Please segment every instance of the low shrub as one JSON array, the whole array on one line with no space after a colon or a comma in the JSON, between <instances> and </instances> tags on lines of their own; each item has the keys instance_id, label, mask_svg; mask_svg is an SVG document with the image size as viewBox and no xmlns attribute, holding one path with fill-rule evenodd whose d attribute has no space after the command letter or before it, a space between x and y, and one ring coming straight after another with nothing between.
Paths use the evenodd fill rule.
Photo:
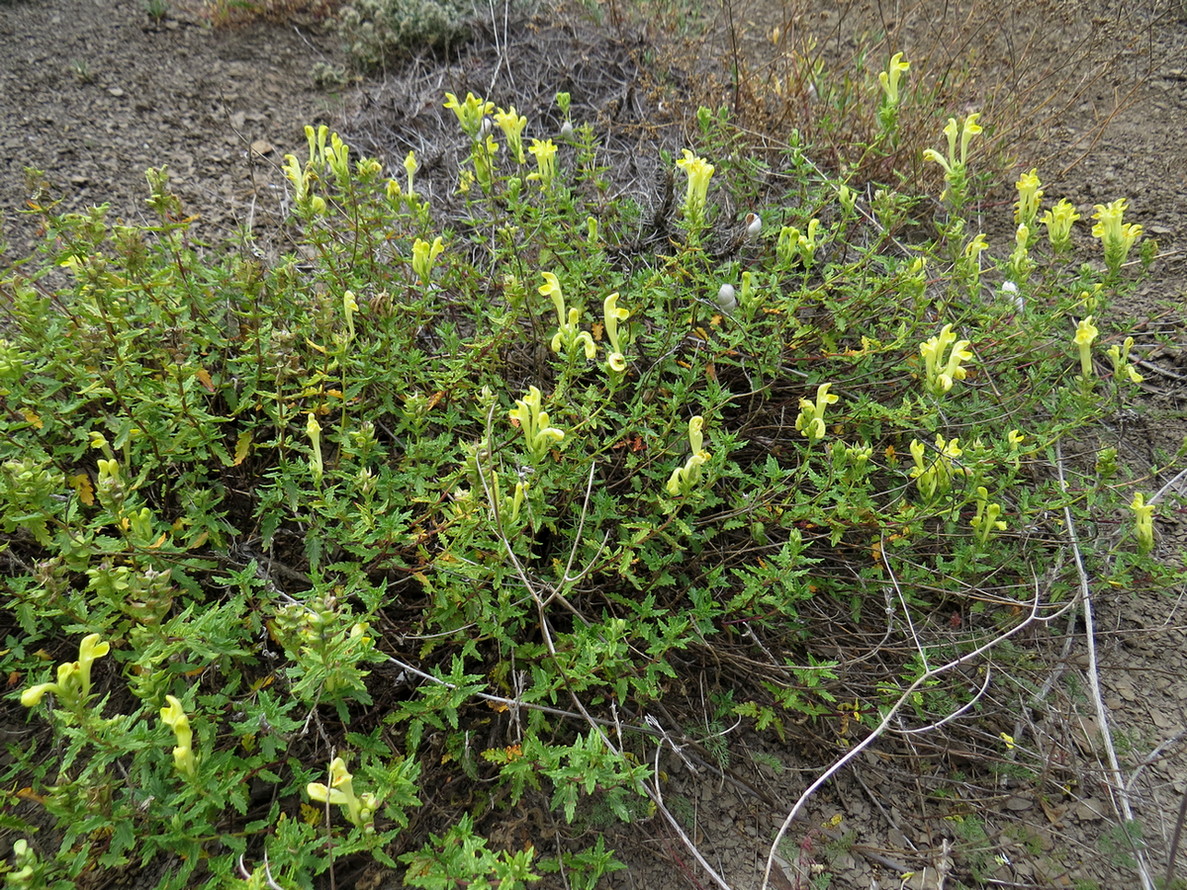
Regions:
<instances>
[{"instance_id":1,"label":"low shrub","mask_svg":"<svg viewBox=\"0 0 1187 890\"><path fill-rule=\"evenodd\" d=\"M392 60L417 52L442 50L468 37L477 15L473 0L353 0L338 11L337 27L346 40L350 56L359 67L365 69L377 68Z\"/></svg>"},{"instance_id":2,"label":"low shrub","mask_svg":"<svg viewBox=\"0 0 1187 890\"><path fill-rule=\"evenodd\" d=\"M11 748L4 784L43 815L9 815L9 828L28 832L8 878L67 888L88 872L156 862L164 889L215 879L228 885L313 887L317 875L376 863L400 871L407 886L523 885L553 871L586 888L616 865L610 850L579 838L599 813L634 821L661 812L655 747L684 733L655 719L656 705L696 724L681 684L702 670L719 678L713 720L786 736L804 721L846 745L907 690L913 717L934 722L976 702L966 683L918 680L1017 629L1063 612L1079 593L1076 555L1111 585L1150 581L1154 500L1117 463L1099 421L1126 402L1138 378L1131 340L1109 329L1109 299L1128 286L1138 228L1122 221L1123 201L1096 209L1107 262L1084 260L1071 206L1044 207L1037 177L1019 182L1017 242L998 259L962 217L976 118L950 122L948 148L934 155L949 182L931 237L899 241L926 198L825 176L794 146L772 166L752 160L724 114L701 113L698 145L673 161L679 195L666 213L609 191L591 127L578 125L570 142L534 139L515 110L449 96L470 153L458 173L456 211L440 218L418 192L416 156L394 177L325 130L310 130L306 155L285 159L294 208L292 253L268 264L246 245L201 246L161 170L149 172L155 225L112 225L102 209L46 217L43 250L0 277L8 319L0 350L0 514L10 626L0 662L39 731ZM496 844L481 827L530 802L554 813L560 829ZM837 652L887 648L854 676ZM53 830L37 845L31 827L47 814ZM724 216L725 204L753 209L744 219Z\"/></svg>"}]
</instances>

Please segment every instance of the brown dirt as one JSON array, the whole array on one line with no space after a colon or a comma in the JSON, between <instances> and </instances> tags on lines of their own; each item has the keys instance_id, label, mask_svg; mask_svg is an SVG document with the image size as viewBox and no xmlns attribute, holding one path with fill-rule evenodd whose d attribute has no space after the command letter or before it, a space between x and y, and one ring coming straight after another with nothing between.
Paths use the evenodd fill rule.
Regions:
<instances>
[{"instance_id":1,"label":"brown dirt","mask_svg":"<svg viewBox=\"0 0 1187 890\"><path fill-rule=\"evenodd\" d=\"M533 120L548 120L554 91L573 90L575 117L596 122L625 178L655 191L657 140L673 140L657 95L633 60L647 41L625 44L587 26L556 29L515 21L448 60L418 58L341 96L315 91L309 72L317 60L338 61L335 39L312 20L214 30L199 14L175 6L157 23L139 4L69 0L0 0L0 205L12 256L24 255L36 237L22 167L39 167L65 210L110 201L112 217L138 221L146 192L143 168L167 163L187 210L202 214L198 234L213 242L244 226L265 233L284 210L280 156L302 148L305 123L330 123L361 149L395 166L410 147L429 160L427 178L449 167L441 135L443 90L473 90L516 105ZM1093 204L1128 196L1133 218L1161 243L1152 276L1125 311L1146 321L1137 349L1147 356L1148 402L1141 411L1108 420L1106 434L1133 466L1158 468L1150 489L1171 482L1187 428L1182 300L1187 290L1187 139L1187 26L1179 1L1143 0L1119 6L1093 2L1020 4L1002 17L969 17L970 2L920 6L887 21L876 4L802 15L771 3L730 9L744 46L759 44L775 23L813 30L838 58L865 23L890 31L896 48L908 49L951 32L951 56L974 67L973 85L1013 78L1017 93L1034 88L1018 73L1064 71L1065 77L1039 80L1062 99L1040 113L1016 156L1035 159L1050 197L1067 195L1087 217ZM1038 686L1055 675L1053 688L1027 709L1036 689L1001 679L992 687L990 720L974 721L963 749L922 737L890 736L817 796L789 834L775 888L808 887L811 875L832 876L831 887L874 888L968 886L1069 887L1086 880L1106 889L1135 881L1117 836L1094 715L1085 696L1087 661L1083 622L1073 622L1043 642L1050 656L1021 676ZM1150 595L1098 589L1096 645L1113 730L1155 871L1162 873L1176 810L1187 791L1187 624L1179 590ZM758 888L772 834L807 783L838 756L837 727L825 725L815 741L786 749L737 728L727 735L729 762L723 770L663 752L668 800L711 863L736 890ZM621 888L712 885L667 827L652 818L610 838L631 867L606 883ZM1172 559L1187 536L1177 516L1181 481L1161 514L1162 549ZM1048 764L1040 781L990 774L987 760ZM1010 197L1003 189L1001 204L985 207L986 227L1002 247ZM731 42L712 29L702 46L706 58L731 59ZM767 69L754 62L749 86L761 90ZM1013 734L1019 748L1006 753L996 735ZM1021 715L1010 725L990 725L1011 709ZM669 85L684 88L678 72L668 73Z\"/></svg>"}]
</instances>

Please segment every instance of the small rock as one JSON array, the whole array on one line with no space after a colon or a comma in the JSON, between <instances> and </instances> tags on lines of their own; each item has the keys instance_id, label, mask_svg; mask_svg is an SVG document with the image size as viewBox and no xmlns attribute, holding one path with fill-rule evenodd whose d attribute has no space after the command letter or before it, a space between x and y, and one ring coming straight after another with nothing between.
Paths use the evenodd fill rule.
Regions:
<instances>
[{"instance_id":1,"label":"small rock","mask_svg":"<svg viewBox=\"0 0 1187 890\"><path fill-rule=\"evenodd\" d=\"M1101 800L1094 798L1089 798L1077 803L1072 810L1073 817L1082 822L1097 822L1105 818L1109 811L1108 806Z\"/></svg>"},{"instance_id":2,"label":"small rock","mask_svg":"<svg viewBox=\"0 0 1187 890\"><path fill-rule=\"evenodd\" d=\"M1137 700L1137 695L1136 690L1133 684L1130 680L1123 678L1119 678L1113 683L1116 694L1126 701L1133 701Z\"/></svg>"},{"instance_id":3,"label":"small rock","mask_svg":"<svg viewBox=\"0 0 1187 890\"><path fill-rule=\"evenodd\" d=\"M253 155L266 156L274 151L274 146L266 140L259 139L252 142L250 147Z\"/></svg>"},{"instance_id":4,"label":"small rock","mask_svg":"<svg viewBox=\"0 0 1187 890\"><path fill-rule=\"evenodd\" d=\"M1010 811L1015 812L1020 812L1030 809L1033 805L1033 801L1025 797L1018 795L1014 795L1007 799L1005 803L1005 808Z\"/></svg>"},{"instance_id":5,"label":"small rock","mask_svg":"<svg viewBox=\"0 0 1187 890\"><path fill-rule=\"evenodd\" d=\"M121 88L117 87L111 87L106 91L112 96L118 98L122 97L126 94Z\"/></svg>"}]
</instances>

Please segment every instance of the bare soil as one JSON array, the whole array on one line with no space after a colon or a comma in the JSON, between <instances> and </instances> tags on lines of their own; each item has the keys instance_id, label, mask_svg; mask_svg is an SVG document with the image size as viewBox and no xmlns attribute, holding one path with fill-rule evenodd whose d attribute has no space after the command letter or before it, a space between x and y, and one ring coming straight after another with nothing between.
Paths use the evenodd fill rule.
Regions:
<instances>
[{"instance_id":1,"label":"bare soil","mask_svg":"<svg viewBox=\"0 0 1187 890\"><path fill-rule=\"evenodd\" d=\"M474 91L516 106L532 120L555 120L554 91L572 90L576 118L594 121L626 183L659 201L658 144L676 145L680 122L670 119L664 90L690 90L693 78L677 68L656 72L646 66L653 35L596 28L580 18L563 24L507 19L446 59L421 56L335 95L314 88L310 71L316 61L342 62L336 37L314 18L214 30L199 11L174 5L157 21L139 3L108 0L0 0L0 207L11 260L32 248L38 232L26 204L34 194L53 195L65 211L109 202L113 219L140 220L146 195L143 168L167 164L188 212L200 214L199 235L214 243L245 227L265 238L286 211L280 158L304 146L303 125L329 123L362 151L396 166L410 147L427 160L426 180L444 191L448 156L440 102L443 91ZM1016 148L1020 171L1038 165L1049 197L1068 196L1087 218L1093 204L1129 196L1132 217L1161 243L1152 276L1124 311L1137 321L1148 400L1141 410L1107 419L1104 434L1132 466L1160 468L1148 488L1171 484L1187 430L1183 301L1187 288L1187 22L1178 1L1142 0L1121 5L1020 3L999 17L970 17L971 3L825 8L799 15L771 3L729 9L740 46L710 27L701 56L727 69L737 50L755 90L765 84L771 27L810 29L839 58L867 26L889 33L888 43L907 50L951 33L950 56L975 68L972 84L1017 77L1017 91L1034 90L1020 61L1044 59L1033 71L1064 73L1043 82L1059 100L1035 110L1035 124ZM1000 666L989 713L961 736L891 735L817 796L790 833L771 886L871 888L1030 887L1122 886L1135 880L1109 789L1098 726L1089 701L1085 626L1076 620L1040 642L1039 659ZM1145 594L1095 589L1100 677L1124 774L1155 872L1164 870L1175 815L1187 789L1187 618L1179 589ZM659 766L669 775L667 799L711 864L737 890L760 887L769 841L803 788L841 753L839 725L827 725L782 746L737 727L726 736L728 756L664 754ZM712 885L660 819L606 832L630 867L606 882L621 889ZM511 845L549 828L546 814L526 812L488 818L483 829ZM1161 549L1172 560L1187 539L1177 500L1187 486L1175 481L1160 517ZM983 208L998 247L1009 234L1009 182L998 205ZM1010 777L1011 761L1046 764L1040 778ZM723 679L706 675L688 694L691 709ZM43 170L47 191L28 181L26 166ZM1004 751L1000 731L1016 738L1017 750ZM374 875L376 885L395 885L393 876ZM1181 851L1178 872L1187 876L1187 851Z\"/></svg>"}]
</instances>

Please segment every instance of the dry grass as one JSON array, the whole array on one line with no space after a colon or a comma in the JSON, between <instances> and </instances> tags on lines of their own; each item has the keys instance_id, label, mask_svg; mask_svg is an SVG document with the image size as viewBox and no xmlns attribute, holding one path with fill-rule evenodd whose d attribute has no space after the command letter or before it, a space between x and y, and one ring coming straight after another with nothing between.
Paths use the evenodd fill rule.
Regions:
<instances>
[{"instance_id":1,"label":"dry grass","mask_svg":"<svg viewBox=\"0 0 1187 890\"><path fill-rule=\"evenodd\" d=\"M203 13L215 27L236 27L258 21L281 22L293 21L320 20L334 16L345 0L204 0Z\"/></svg>"}]
</instances>

